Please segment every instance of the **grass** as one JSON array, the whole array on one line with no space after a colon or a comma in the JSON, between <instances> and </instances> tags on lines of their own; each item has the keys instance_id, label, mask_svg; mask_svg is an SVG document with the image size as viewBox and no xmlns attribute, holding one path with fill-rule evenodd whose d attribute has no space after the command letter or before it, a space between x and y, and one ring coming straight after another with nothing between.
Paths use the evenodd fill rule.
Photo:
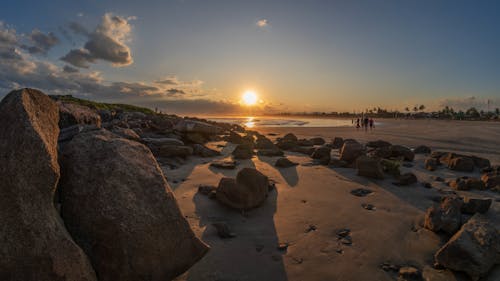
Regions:
<instances>
[{"instance_id":1,"label":"grass","mask_svg":"<svg viewBox=\"0 0 500 281\"><path fill-rule=\"evenodd\" d=\"M50 97L54 100L59 101L73 103L89 107L98 110L108 110L113 111L122 110L126 112L141 112L147 114L156 114L152 109L131 105L126 104L106 103L101 103L93 101L77 98L70 95L51 95Z\"/></svg>"}]
</instances>

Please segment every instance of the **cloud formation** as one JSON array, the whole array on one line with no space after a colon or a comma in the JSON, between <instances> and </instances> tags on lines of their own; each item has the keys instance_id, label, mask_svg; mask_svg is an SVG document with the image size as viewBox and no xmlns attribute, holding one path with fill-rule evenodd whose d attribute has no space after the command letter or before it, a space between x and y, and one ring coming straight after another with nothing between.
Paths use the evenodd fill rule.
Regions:
<instances>
[{"instance_id":1,"label":"cloud formation","mask_svg":"<svg viewBox=\"0 0 500 281\"><path fill-rule=\"evenodd\" d=\"M269 24L267 19L261 19L257 21L256 25L261 28L263 28L267 26L269 25L267 24Z\"/></svg>"},{"instance_id":2,"label":"cloud formation","mask_svg":"<svg viewBox=\"0 0 500 281\"><path fill-rule=\"evenodd\" d=\"M46 34L42 32L35 28L28 37L31 44L29 45L24 45L20 46L27 51L32 54L46 54L53 46L57 45L60 41L58 37L56 37L54 33L50 32Z\"/></svg>"},{"instance_id":3,"label":"cloud formation","mask_svg":"<svg viewBox=\"0 0 500 281\"><path fill-rule=\"evenodd\" d=\"M99 60L111 62L113 66L124 66L132 64L133 61L130 49L126 44L130 38L131 28L129 21L135 19L132 17L124 18L107 12L103 17L100 24L96 27L94 31L90 32L84 27L76 22L70 23L69 29L76 34L87 36L87 41L82 48L71 50L60 59L76 67L83 68L88 68L90 64L97 62Z\"/></svg>"},{"instance_id":4,"label":"cloud formation","mask_svg":"<svg viewBox=\"0 0 500 281\"><path fill-rule=\"evenodd\" d=\"M496 98L492 99L488 99L471 96L472 97L460 98L448 98L440 101L439 103L440 109L446 106L454 108L456 110L466 110L472 107L474 107L479 110L488 110L489 105L489 110L493 110L496 108L500 108L500 99Z\"/></svg>"}]
</instances>

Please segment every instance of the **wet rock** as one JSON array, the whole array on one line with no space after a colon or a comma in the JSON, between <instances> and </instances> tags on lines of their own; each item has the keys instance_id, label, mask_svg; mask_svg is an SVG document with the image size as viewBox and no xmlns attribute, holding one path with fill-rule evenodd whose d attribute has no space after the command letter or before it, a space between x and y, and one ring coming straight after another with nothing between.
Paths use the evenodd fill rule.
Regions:
<instances>
[{"instance_id":1,"label":"wet rock","mask_svg":"<svg viewBox=\"0 0 500 281\"><path fill-rule=\"evenodd\" d=\"M391 157L401 157L406 161L413 161L414 159L414 152L410 149L407 147L399 145L393 145L390 147L391 153Z\"/></svg>"},{"instance_id":2,"label":"wet rock","mask_svg":"<svg viewBox=\"0 0 500 281\"><path fill-rule=\"evenodd\" d=\"M344 143L344 142L343 138L339 137L335 137L332 142L331 145L333 149L338 149L342 148L342 147Z\"/></svg>"},{"instance_id":3,"label":"wet rock","mask_svg":"<svg viewBox=\"0 0 500 281\"><path fill-rule=\"evenodd\" d=\"M435 158L427 158L424 163L425 169L429 170L430 171L435 171L437 168L439 164L439 160Z\"/></svg>"},{"instance_id":4,"label":"wet rock","mask_svg":"<svg viewBox=\"0 0 500 281\"><path fill-rule=\"evenodd\" d=\"M234 150L232 153L233 157L236 159L250 159L253 157L254 153L253 149L250 145L246 144L239 144Z\"/></svg>"},{"instance_id":5,"label":"wet rock","mask_svg":"<svg viewBox=\"0 0 500 281\"><path fill-rule=\"evenodd\" d=\"M352 190L351 189L350 193L355 196L360 197L364 197L373 193L373 191L368 189L360 188Z\"/></svg>"},{"instance_id":6,"label":"wet rock","mask_svg":"<svg viewBox=\"0 0 500 281\"><path fill-rule=\"evenodd\" d=\"M345 142L342 147L342 148L340 152L340 160L350 163L353 163L359 156L364 155L364 147L360 144L356 142Z\"/></svg>"},{"instance_id":7,"label":"wet rock","mask_svg":"<svg viewBox=\"0 0 500 281\"><path fill-rule=\"evenodd\" d=\"M300 139L297 141L297 145L302 146L312 146L314 145L312 141L305 139Z\"/></svg>"},{"instance_id":8,"label":"wet rock","mask_svg":"<svg viewBox=\"0 0 500 281\"><path fill-rule=\"evenodd\" d=\"M376 210L376 207L375 206L371 204L364 203L360 205L362 206L362 207L367 210L374 211Z\"/></svg>"},{"instance_id":9,"label":"wet rock","mask_svg":"<svg viewBox=\"0 0 500 281\"><path fill-rule=\"evenodd\" d=\"M319 160L320 164L323 165L328 165L330 161L331 157L330 155L331 153L331 148L330 148L326 146L323 146L316 148L312 154L311 153L311 158Z\"/></svg>"},{"instance_id":10,"label":"wet rock","mask_svg":"<svg viewBox=\"0 0 500 281\"><path fill-rule=\"evenodd\" d=\"M61 191L62 215L68 231L89 257L100 280L140 280L147 276L154 276L160 280L169 280L185 271L208 252L208 247L196 237L180 210L173 194L158 164L148 148L142 144L125 139L103 130L81 133L66 145L62 154Z\"/></svg>"},{"instance_id":11,"label":"wet rock","mask_svg":"<svg viewBox=\"0 0 500 281\"><path fill-rule=\"evenodd\" d=\"M212 223L212 226L214 226L216 230L219 237L224 239L227 238L232 238L236 237L236 234L233 232L231 230L227 223L223 222L215 222L217 223Z\"/></svg>"},{"instance_id":12,"label":"wet rock","mask_svg":"<svg viewBox=\"0 0 500 281\"><path fill-rule=\"evenodd\" d=\"M324 139L320 137L313 137L315 138L311 138L310 141L311 141L313 145L324 145L326 143Z\"/></svg>"},{"instance_id":13,"label":"wet rock","mask_svg":"<svg viewBox=\"0 0 500 281\"><path fill-rule=\"evenodd\" d=\"M257 151L257 155L262 156L274 157L277 156L283 156L284 154L284 152L278 148L277 147L273 149L260 149Z\"/></svg>"},{"instance_id":14,"label":"wet rock","mask_svg":"<svg viewBox=\"0 0 500 281\"><path fill-rule=\"evenodd\" d=\"M380 159L378 158L373 158L366 156L361 156L356 159L356 166L358 170L358 175L361 176L373 178L378 179L383 179L384 175Z\"/></svg>"},{"instance_id":15,"label":"wet rock","mask_svg":"<svg viewBox=\"0 0 500 281\"><path fill-rule=\"evenodd\" d=\"M392 144L386 141L380 140L376 140L378 141L370 141L365 145L368 147L378 148L385 147L390 147Z\"/></svg>"},{"instance_id":16,"label":"wet rock","mask_svg":"<svg viewBox=\"0 0 500 281\"><path fill-rule=\"evenodd\" d=\"M455 157L448 161L448 167L452 170L464 172L472 172L474 169L474 162L471 158L461 157Z\"/></svg>"},{"instance_id":17,"label":"wet rock","mask_svg":"<svg viewBox=\"0 0 500 281\"><path fill-rule=\"evenodd\" d=\"M330 161L329 166L331 167L338 168L343 167L347 167L348 165L348 163L344 161L337 158L332 158Z\"/></svg>"},{"instance_id":18,"label":"wet rock","mask_svg":"<svg viewBox=\"0 0 500 281\"><path fill-rule=\"evenodd\" d=\"M482 213L482 214L486 213L489 209L492 203L492 199L486 199L476 198L464 197L463 199L464 203L461 209L462 213L469 214Z\"/></svg>"},{"instance_id":19,"label":"wet rock","mask_svg":"<svg viewBox=\"0 0 500 281\"><path fill-rule=\"evenodd\" d=\"M199 144L194 144L193 147L193 154L197 156L204 157L212 157L219 156L220 154L220 152L216 150L211 149L203 145Z\"/></svg>"},{"instance_id":20,"label":"wet rock","mask_svg":"<svg viewBox=\"0 0 500 281\"><path fill-rule=\"evenodd\" d=\"M244 168L238 172L236 179L232 178L222 178L219 183L217 190L216 197L219 202L235 209L244 210L251 209L257 207L263 203L267 197L269 190L268 188L269 182L267 177L255 169L249 168Z\"/></svg>"},{"instance_id":21,"label":"wet rock","mask_svg":"<svg viewBox=\"0 0 500 281\"><path fill-rule=\"evenodd\" d=\"M97 280L89 259L70 237L53 204L55 190L60 176L60 167L58 163L57 141L59 132L59 109L55 102L41 92L33 89L21 89L9 93L0 103L0 179L0 219L2 226L0 230L0 280L24 280L43 281L62 280L93 281Z\"/></svg>"},{"instance_id":22,"label":"wet rock","mask_svg":"<svg viewBox=\"0 0 500 281\"><path fill-rule=\"evenodd\" d=\"M290 151L299 153L308 155L310 156L315 150L315 148L313 147L303 147L297 146L290 149Z\"/></svg>"},{"instance_id":23,"label":"wet rock","mask_svg":"<svg viewBox=\"0 0 500 281\"><path fill-rule=\"evenodd\" d=\"M298 163L293 162L288 159L289 158L284 157L283 158L279 158L275 163L276 168L277 167L284 168L292 167L298 165Z\"/></svg>"},{"instance_id":24,"label":"wet rock","mask_svg":"<svg viewBox=\"0 0 500 281\"><path fill-rule=\"evenodd\" d=\"M482 215L476 214L466 223L462 227L435 255L435 259L438 264L450 269L467 273L474 281L486 275L494 265L500 263L500 231Z\"/></svg>"},{"instance_id":25,"label":"wet rock","mask_svg":"<svg viewBox=\"0 0 500 281\"><path fill-rule=\"evenodd\" d=\"M462 222L461 219L461 210L463 202L460 198L451 196L443 198L439 206L433 206L428 209L425 216L424 227L432 231L437 232L442 231L448 234L453 235L460 227Z\"/></svg>"},{"instance_id":26,"label":"wet rock","mask_svg":"<svg viewBox=\"0 0 500 281\"><path fill-rule=\"evenodd\" d=\"M423 145L421 145L419 146L414 149L414 153L417 154L429 154L431 153L431 149L427 146Z\"/></svg>"},{"instance_id":27,"label":"wet rock","mask_svg":"<svg viewBox=\"0 0 500 281\"><path fill-rule=\"evenodd\" d=\"M401 186L403 186L410 185L418 182L417 178L413 173L409 172L404 174L403 174L398 177L398 181L397 182L393 182L394 185Z\"/></svg>"},{"instance_id":28,"label":"wet rock","mask_svg":"<svg viewBox=\"0 0 500 281\"><path fill-rule=\"evenodd\" d=\"M158 150L156 154L159 157L178 157L185 158L193 154L193 148L188 146L167 145L162 145Z\"/></svg>"},{"instance_id":29,"label":"wet rock","mask_svg":"<svg viewBox=\"0 0 500 281\"><path fill-rule=\"evenodd\" d=\"M226 160L220 160L218 161L214 161L210 163L210 166L213 167L223 169L235 169L237 164L237 162L236 161Z\"/></svg>"}]
</instances>

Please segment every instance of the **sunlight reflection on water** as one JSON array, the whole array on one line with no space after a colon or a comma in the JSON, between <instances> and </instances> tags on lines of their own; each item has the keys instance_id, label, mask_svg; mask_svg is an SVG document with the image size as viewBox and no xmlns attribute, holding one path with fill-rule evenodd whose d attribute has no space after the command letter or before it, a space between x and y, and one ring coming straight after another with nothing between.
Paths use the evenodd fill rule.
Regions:
<instances>
[{"instance_id":1,"label":"sunlight reflection on water","mask_svg":"<svg viewBox=\"0 0 500 281\"><path fill-rule=\"evenodd\" d=\"M244 126L248 128L265 127L346 127L353 126L353 121L350 119L319 118L308 118L300 117L294 118L292 117L289 119L285 117L273 117L269 116L261 117L249 116L251 117L206 117L206 119L218 122L221 122L237 124Z\"/></svg>"}]
</instances>

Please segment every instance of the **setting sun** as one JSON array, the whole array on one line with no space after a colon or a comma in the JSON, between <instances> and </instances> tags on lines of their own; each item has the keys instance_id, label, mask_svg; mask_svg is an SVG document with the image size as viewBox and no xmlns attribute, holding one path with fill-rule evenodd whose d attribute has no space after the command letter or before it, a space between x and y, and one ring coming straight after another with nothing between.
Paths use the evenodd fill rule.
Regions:
<instances>
[{"instance_id":1,"label":"setting sun","mask_svg":"<svg viewBox=\"0 0 500 281\"><path fill-rule=\"evenodd\" d=\"M256 93L254 91L250 91L250 90L244 93L242 97L243 104L250 106L254 105L258 102L258 98Z\"/></svg>"}]
</instances>

